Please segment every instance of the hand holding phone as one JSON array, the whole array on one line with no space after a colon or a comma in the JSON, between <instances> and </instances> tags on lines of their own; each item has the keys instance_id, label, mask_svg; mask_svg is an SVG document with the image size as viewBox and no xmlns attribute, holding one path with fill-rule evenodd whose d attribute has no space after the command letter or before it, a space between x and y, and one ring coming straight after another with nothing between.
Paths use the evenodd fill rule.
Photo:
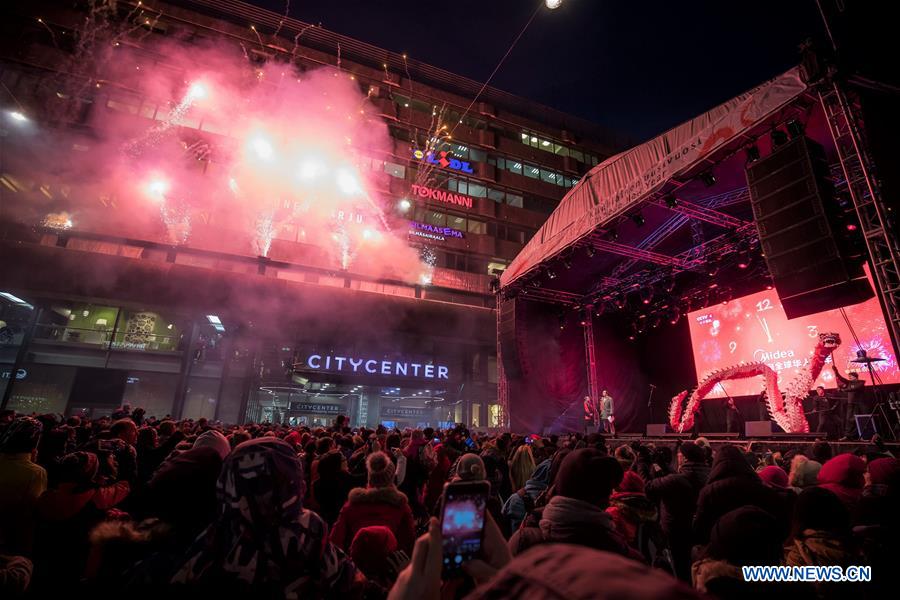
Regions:
<instances>
[{"instance_id":1,"label":"hand holding phone","mask_svg":"<svg viewBox=\"0 0 900 600\"><path fill-rule=\"evenodd\" d=\"M481 557L487 501L490 490L489 483L485 481L460 481L447 484L444 489L444 494L441 523L442 543L442 569L445 579L460 575L465 564L474 559Z\"/></svg>"}]
</instances>

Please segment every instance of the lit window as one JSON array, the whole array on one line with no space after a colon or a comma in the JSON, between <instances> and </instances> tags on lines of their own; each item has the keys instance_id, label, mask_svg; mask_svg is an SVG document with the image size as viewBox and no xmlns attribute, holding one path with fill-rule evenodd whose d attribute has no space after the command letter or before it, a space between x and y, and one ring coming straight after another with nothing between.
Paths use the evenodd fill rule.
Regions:
<instances>
[{"instance_id":1,"label":"lit window","mask_svg":"<svg viewBox=\"0 0 900 600\"><path fill-rule=\"evenodd\" d=\"M507 169L514 173L522 174L522 164L518 162L512 162L511 165L508 161L507 164Z\"/></svg>"},{"instance_id":2,"label":"lit window","mask_svg":"<svg viewBox=\"0 0 900 600\"><path fill-rule=\"evenodd\" d=\"M384 171L390 175L396 178L401 179L405 179L405 166L389 162L384 162Z\"/></svg>"},{"instance_id":3,"label":"lit window","mask_svg":"<svg viewBox=\"0 0 900 600\"><path fill-rule=\"evenodd\" d=\"M487 194L487 190L486 186L470 182L468 185L468 195L475 197L485 197Z\"/></svg>"},{"instance_id":4,"label":"lit window","mask_svg":"<svg viewBox=\"0 0 900 600\"><path fill-rule=\"evenodd\" d=\"M472 219L468 219L467 225L469 233L483 235L487 233L487 228L486 223Z\"/></svg>"},{"instance_id":5,"label":"lit window","mask_svg":"<svg viewBox=\"0 0 900 600\"><path fill-rule=\"evenodd\" d=\"M523 197L519 195L511 194L511 193L506 195L506 201L508 205L520 208L524 207L523 206Z\"/></svg>"},{"instance_id":6,"label":"lit window","mask_svg":"<svg viewBox=\"0 0 900 600\"><path fill-rule=\"evenodd\" d=\"M540 174L540 169L534 166L530 165L526 165L524 173L527 177L538 179Z\"/></svg>"}]
</instances>

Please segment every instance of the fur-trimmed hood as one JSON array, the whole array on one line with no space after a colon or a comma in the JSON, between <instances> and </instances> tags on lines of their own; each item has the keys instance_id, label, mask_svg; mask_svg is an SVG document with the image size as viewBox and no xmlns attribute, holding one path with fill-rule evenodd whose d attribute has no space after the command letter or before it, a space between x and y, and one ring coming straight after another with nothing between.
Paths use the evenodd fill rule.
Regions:
<instances>
[{"instance_id":1,"label":"fur-trimmed hood","mask_svg":"<svg viewBox=\"0 0 900 600\"><path fill-rule=\"evenodd\" d=\"M404 506L408 504L408 498L394 486L379 488L355 488L349 492L348 501L349 504L388 504L396 506Z\"/></svg>"}]
</instances>

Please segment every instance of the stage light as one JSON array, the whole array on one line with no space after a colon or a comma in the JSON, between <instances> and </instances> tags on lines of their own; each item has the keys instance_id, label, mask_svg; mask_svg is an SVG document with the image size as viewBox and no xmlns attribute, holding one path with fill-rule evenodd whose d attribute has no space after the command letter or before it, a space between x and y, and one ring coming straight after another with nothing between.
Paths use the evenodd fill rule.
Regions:
<instances>
[{"instance_id":1,"label":"stage light","mask_svg":"<svg viewBox=\"0 0 900 600\"><path fill-rule=\"evenodd\" d=\"M298 170L298 176L301 181L310 181L318 177L325 169L325 165L321 162L315 159L305 159L300 164Z\"/></svg>"},{"instance_id":2,"label":"stage light","mask_svg":"<svg viewBox=\"0 0 900 600\"><path fill-rule=\"evenodd\" d=\"M668 208L673 209L678 206L678 201L675 196L670 194L670 195L665 196L664 201Z\"/></svg>"},{"instance_id":3,"label":"stage light","mask_svg":"<svg viewBox=\"0 0 900 600\"><path fill-rule=\"evenodd\" d=\"M846 226L846 230L851 232L855 232L858 228L858 226L854 223L847 223Z\"/></svg>"},{"instance_id":4,"label":"stage light","mask_svg":"<svg viewBox=\"0 0 900 600\"><path fill-rule=\"evenodd\" d=\"M571 261L568 257L564 257L561 262L565 269L571 269L572 266Z\"/></svg>"},{"instance_id":5,"label":"stage light","mask_svg":"<svg viewBox=\"0 0 900 600\"><path fill-rule=\"evenodd\" d=\"M617 241L618 239L618 233L616 228L612 228L607 232L608 238L612 241Z\"/></svg>"},{"instance_id":6,"label":"stage light","mask_svg":"<svg viewBox=\"0 0 900 600\"><path fill-rule=\"evenodd\" d=\"M207 95L207 89L205 85L201 82L194 82L189 88L187 94L187 98L190 100L195 100L205 98Z\"/></svg>"},{"instance_id":7,"label":"stage light","mask_svg":"<svg viewBox=\"0 0 900 600\"><path fill-rule=\"evenodd\" d=\"M772 283L768 283L765 287L766 290L772 290L774 287Z\"/></svg>"},{"instance_id":8,"label":"stage light","mask_svg":"<svg viewBox=\"0 0 900 600\"><path fill-rule=\"evenodd\" d=\"M606 311L606 304L602 302L601 302L596 305L596 306L594 310L594 314L599 317L600 316Z\"/></svg>"},{"instance_id":9,"label":"stage light","mask_svg":"<svg viewBox=\"0 0 900 600\"><path fill-rule=\"evenodd\" d=\"M165 194L169 191L170 185L168 181L160 177L156 177L149 181L146 187L147 193L153 198L157 200L162 200L165 198Z\"/></svg>"},{"instance_id":10,"label":"stage light","mask_svg":"<svg viewBox=\"0 0 900 600\"><path fill-rule=\"evenodd\" d=\"M665 281L664 288L667 293L673 292L676 286L676 282L674 274Z\"/></svg>"},{"instance_id":11,"label":"stage light","mask_svg":"<svg viewBox=\"0 0 900 600\"><path fill-rule=\"evenodd\" d=\"M257 158L267 161L270 160L274 157L274 149L270 142L260 135L258 135L248 140L248 145Z\"/></svg>"},{"instance_id":12,"label":"stage light","mask_svg":"<svg viewBox=\"0 0 900 600\"><path fill-rule=\"evenodd\" d=\"M643 226L646 222L645 219L640 212L634 214L630 217L633 222L639 227Z\"/></svg>"},{"instance_id":13,"label":"stage light","mask_svg":"<svg viewBox=\"0 0 900 600\"><path fill-rule=\"evenodd\" d=\"M658 328L661 323L662 318L658 315L655 315L651 321L649 326L653 329L654 329Z\"/></svg>"},{"instance_id":14,"label":"stage light","mask_svg":"<svg viewBox=\"0 0 900 600\"><path fill-rule=\"evenodd\" d=\"M408 212L411 207L411 203L408 199L404 198L399 201L398 206L398 207L401 212Z\"/></svg>"},{"instance_id":15,"label":"stage light","mask_svg":"<svg viewBox=\"0 0 900 600\"><path fill-rule=\"evenodd\" d=\"M707 266L707 274L711 277L716 276L719 270L719 263L716 261L711 261Z\"/></svg>"},{"instance_id":16,"label":"stage light","mask_svg":"<svg viewBox=\"0 0 900 600\"><path fill-rule=\"evenodd\" d=\"M550 10L554 10L560 7L562 3L562 0L545 0L545 6Z\"/></svg>"},{"instance_id":17,"label":"stage light","mask_svg":"<svg viewBox=\"0 0 900 600\"><path fill-rule=\"evenodd\" d=\"M774 129L771 133L771 136L773 147L777 148L787 143L788 141L788 137L786 133L778 129Z\"/></svg>"},{"instance_id":18,"label":"stage light","mask_svg":"<svg viewBox=\"0 0 900 600\"><path fill-rule=\"evenodd\" d=\"M791 138L794 139L804 136L804 127L802 123L795 119L791 119L786 123L786 128Z\"/></svg>"},{"instance_id":19,"label":"stage light","mask_svg":"<svg viewBox=\"0 0 900 600\"><path fill-rule=\"evenodd\" d=\"M653 298L653 290L651 286L645 286L640 289L639 293L641 301L644 305L649 305Z\"/></svg>"},{"instance_id":20,"label":"stage light","mask_svg":"<svg viewBox=\"0 0 900 600\"><path fill-rule=\"evenodd\" d=\"M546 274L549 279L554 279L558 276L556 274L550 267L546 268Z\"/></svg>"},{"instance_id":21,"label":"stage light","mask_svg":"<svg viewBox=\"0 0 900 600\"><path fill-rule=\"evenodd\" d=\"M19 122L27 122L28 118L20 111L9 111L8 116L13 120Z\"/></svg>"},{"instance_id":22,"label":"stage light","mask_svg":"<svg viewBox=\"0 0 900 600\"><path fill-rule=\"evenodd\" d=\"M624 309L627 304L627 298L625 294L620 294L615 297L614 301L614 305L619 309Z\"/></svg>"},{"instance_id":23,"label":"stage light","mask_svg":"<svg viewBox=\"0 0 900 600\"><path fill-rule=\"evenodd\" d=\"M760 152L757 146L755 144L750 146L746 149L747 163L757 162L760 158Z\"/></svg>"},{"instance_id":24,"label":"stage light","mask_svg":"<svg viewBox=\"0 0 900 600\"><path fill-rule=\"evenodd\" d=\"M710 171L708 171L703 173L699 176L701 180L707 187L713 187L716 183L716 176Z\"/></svg>"},{"instance_id":25,"label":"stage light","mask_svg":"<svg viewBox=\"0 0 900 600\"><path fill-rule=\"evenodd\" d=\"M669 314L669 324L673 325L677 324L681 316L681 311L677 308L673 308Z\"/></svg>"},{"instance_id":26,"label":"stage light","mask_svg":"<svg viewBox=\"0 0 900 600\"><path fill-rule=\"evenodd\" d=\"M336 182L339 190L344 194L349 196L358 195L363 191L358 180L352 171L348 168L339 168L336 173Z\"/></svg>"},{"instance_id":27,"label":"stage light","mask_svg":"<svg viewBox=\"0 0 900 600\"><path fill-rule=\"evenodd\" d=\"M595 250L593 246L592 245L588 245L585 250L586 254L587 254L588 258L592 258L595 254Z\"/></svg>"}]
</instances>

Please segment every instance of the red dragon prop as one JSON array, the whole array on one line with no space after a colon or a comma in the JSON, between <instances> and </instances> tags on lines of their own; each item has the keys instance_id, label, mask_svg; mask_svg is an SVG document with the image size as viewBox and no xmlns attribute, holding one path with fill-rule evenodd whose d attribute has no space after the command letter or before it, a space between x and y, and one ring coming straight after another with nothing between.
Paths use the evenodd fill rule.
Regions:
<instances>
[{"instance_id":1,"label":"red dragon prop","mask_svg":"<svg viewBox=\"0 0 900 600\"><path fill-rule=\"evenodd\" d=\"M763 376L767 408L772 418L786 433L805 433L810 430L802 406L802 401L806 396L820 373L827 359L841 344L840 336L835 333L820 333L809 366L802 370L789 382L784 396L779 388L777 373L763 362L743 363L709 373L705 378L701 380L693 391L686 390L673 397L669 409L669 422L674 431L681 433L691 430L694 425L695 414L699 410L701 401L707 396L720 381L742 379L757 376ZM685 406L684 399L688 398Z\"/></svg>"}]
</instances>

